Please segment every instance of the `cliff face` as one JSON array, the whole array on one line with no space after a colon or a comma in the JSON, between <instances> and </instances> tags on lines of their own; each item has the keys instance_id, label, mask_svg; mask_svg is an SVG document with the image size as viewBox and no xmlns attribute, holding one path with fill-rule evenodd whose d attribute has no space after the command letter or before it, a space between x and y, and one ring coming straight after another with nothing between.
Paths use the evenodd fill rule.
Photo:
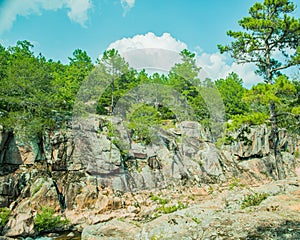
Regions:
<instances>
[{"instance_id":1,"label":"cliff face","mask_svg":"<svg viewBox=\"0 0 300 240\"><path fill-rule=\"evenodd\" d=\"M145 146L133 141L123 126L121 119L98 117L83 131L80 127L69 130L52 133L45 133L42 139L26 144L21 144L12 133L1 129L0 136L0 207L8 207L12 210L8 222L2 230L6 236L14 237L34 234L33 218L42 206L48 206L63 212L71 221L72 225L80 231L84 225L106 221L121 214L133 216L139 212L141 203L139 199L145 197L145 190L164 189L172 186L178 188L183 186L202 187L212 184L221 184L238 178L245 184L252 184L277 180L277 173L275 169L275 161L270 136L270 131L265 125L254 127L246 127L230 135L228 144L219 149L211 141L210 133L196 122L182 122L174 128L157 130L155 140L149 145ZM282 129L280 135L280 142L282 166L286 177L300 176L299 159L300 146L299 137L290 135ZM112 135L109 129L111 123L115 127ZM123 208L127 210L120 213ZM116 213L110 212L116 209Z\"/></svg>"}]
</instances>

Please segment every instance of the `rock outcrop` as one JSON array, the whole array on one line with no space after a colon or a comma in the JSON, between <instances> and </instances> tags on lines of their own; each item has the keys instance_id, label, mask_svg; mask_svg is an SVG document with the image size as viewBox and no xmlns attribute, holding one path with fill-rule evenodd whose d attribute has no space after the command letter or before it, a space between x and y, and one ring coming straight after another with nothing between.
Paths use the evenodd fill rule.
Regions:
<instances>
[{"instance_id":1,"label":"rock outcrop","mask_svg":"<svg viewBox=\"0 0 300 240\"><path fill-rule=\"evenodd\" d=\"M152 239L212 239L271 239L300 239L300 178L291 178L293 179L283 180L256 187L237 186L233 189L231 185L220 187L208 196L202 198L200 203L172 213L160 215L148 222L139 222L122 218L85 227L82 234L82 240L92 240L133 239L137 240ZM246 197L254 193L265 193L268 197L257 206L250 206L241 210L241 204Z\"/></svg>"},{"instance_id":2,"label":"rock outcrop","mask_svg":"<svg viewBox=\"0 0 300 240\"><path fill-rule=\"evenodd\" d=\"M150 204L145 199L149 198L149 191L156 189L163 189L195 186L200 187L229 182L233 179L240 179L243 183L248 185L277 180L278 179L269 128L265 125L253 127L246 127L226 137L232 141L221 148L211 142L210 132L199 124L194 122L181 122L173 128L156 130L156 138L147 146L134 142L118 118L94 116L84 126L74 125L73 129L63 130L54 133L46 132L42 138L25 144L20 142L12 132L7 132L1 128L0 135L0 207L9 207L11 211L9 219L2 232L8 237L28 236L34 234L33 220L39 210L43 206L48 206L63 214L70 219L73 229L81 231L85 225L91 225L101 223L107 232L115 232L111 239L124 231L123 227L129 227L130 231L142 235L141 229L133 225L115 224L119 226L113 231L110 225L102 223L112 218L129 217L133 218L142 211L142 205ZM282 129L280 135L281 156L286 177L300 176L299 159L300 146L299 137L290 135ZM178 217L176 226L181 229L181 223L186 221L185 217ZM189 219L187 224L192 228L198 226L196 222ZM151 232L150 227L145 226L143 231ZM172 236L172 232L163 234L167 236ZM152 236L159 234L155 229ZM197 218L203 218L198 213ZM215 221L211 218L211 224Z\"/></svg>"}]
</instances>

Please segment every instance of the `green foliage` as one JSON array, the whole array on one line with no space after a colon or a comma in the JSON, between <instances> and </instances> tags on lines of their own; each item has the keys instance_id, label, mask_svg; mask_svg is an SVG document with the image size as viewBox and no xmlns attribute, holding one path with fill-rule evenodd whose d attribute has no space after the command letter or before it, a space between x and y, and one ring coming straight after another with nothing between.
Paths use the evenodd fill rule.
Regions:
<instances>
[{"instance_id":1,"label":"green foliage","mask_svg":"<svg viewBox=\"0 0 300 240\"><path fill-rule=\"evenodd\" d=\"M247 103L243 100L243 97L246 92L246 90L243 86L243 81L239 78L237 74L233 73L229 74L226 79L220 79L215 81L215 84L221 95L224 102L225 107L226 117L228 119L235 115L242 114L246 113L248 111L248 107Z\"/></svg>"},{"instance_id":2,"label":"green foliage","mask_svg":"<svg viewBox=\"0 0 300 240\"><path fill-rule=\"evenodd\" d=\"M155 134L154 127L160 124L161 122L161 118L160 114L157 109L154 108L154 107L142 104L138 104L133 106L132 105L132 109L129 113L127 118L129 121L127 125L127 126L131 132L131 135L134 140L138 142L141 142L147 145L151 142L151 138L155 137Z\"/></svg>"},{"instance_id":3,"label":"green foliage","mask_svg":"<svg viewBox=\"0 0 300 240\"><path fill-rule=\"evenodd\" d=\"M227 129L230 131L238 129L242 126L245 125L258 125L262 124L266 122L268 118L268 115L264 113L256 112L245 115L236 115L232 117L232 122L227 124Z\"/></svg>"},{"instance_id":4,"label":"green foliage","mask_svg":"<svg viewBox=\"0 0 300 240\"><path fill-rule=\"evenodd\" d=\"M37 56L32 52L33 46L29 41L18 41L16 45L6 48L0 45L0 124L7 129L13 130L21 141L41 140L44 132L66 127L71 120L74 104L79 89L84 90L79 97L81 101L74 109L80 111L84 109L93 111L95 106L98 114L111 114L116 106L124 97L128 97L124 109L129 109L126 116L128 121L127 125L134 140L144 144L148 144L157 137L155 127L172 128L177 120L196 120L213 131L214 127L210 122L211 113L207 110L212 108L211 103L215 103L215 94L205 95L217 88L224 102L227 120L232 120L228 126L229 130L238 128L244 124L256 125L268 121L269 102L277 103L278 123L281 127L289 126L290 130L296 133L300 132L300 93L300 86L299 81L291 81L282 75L272 80L272 84L259 84L248 90L242 86L243 82L236 73L232 73L225 78L214 81L210 79L198 79L200 69L196 63L196 55L185 48L180 54L182 62L175 64L167 75L156 73L149 75L145 70L138 72L130 67L115 48L104 52L96 67L85 51L78 49L74 51L67 64L46 59L41 54ZM254 22L249 18L247 31L254 31L255 35L233 34L237 39L237 45L233 44L221 49L241 56L246 57L248 53L253 57L264 57L265 52L253 49L256 35L264 29L263 35L270 30L264 24L262 29L253 27ZM251 17L261 19L257 22L263 23L261 14L266 13L269 8L278 11L277 17L282 24L281 12L286 10L265 1L261 10L255 7L251 10ZM138 85L155 86L151 90L157 94L155 103L144 99L140 93L134 93ZM283 37L299 39L296 29L298 22L288 16L283 27L288 35ZM121 151L124 159L127 155L126 148L115 130L110 127L108 135L112 141ZM219 145L232 143L233 139L226 137L219 140ZM278 0L278 5L287 6L292 12L293 6L282 0ZM276 62L268 67L277 77ZM83 82L88 78L92 88L84 89ZM280 46L285 47L285 43L275 42L274 49ZM249 38L253 39L244 47L238 43L245 42ZM296 56L288 63L293 64L297 61ZM181 115L182 106L188 110ZM240 23L244 26L248 21L244 20ZM294 50L293 39L290 48ZM128 107L132 103L143 102ZM275 30L274 34L283 34ZM277 39L270 38L271 43ZM259 65L259 70L264 69ZM290 32L293 28L295 33ZM298 46L297 55L300 49Z\"/></svg>"},{"instance_id":5,"label":"green foliage","mask_svg":"<svg viewBox=\"0 0 300 240\"><path fill-rule=\"evenodd\" d=\"M239 63L254 62L258 68L257 73L263 76L267 83L273 83L274 77L280 75L280 70L299 64L300 56L299 58L300 24L300 19L294 18L292 14L295 10L295 4L288 0L278 0L274 1L264 0L263 3L256 3L250 8L249 12L250 16L245 17L239 21L239 25L243 28L244 31L228 31L227 35L236 39L230 44L225 46L219 45L218 46L221 52L229 52L234 59ZM289 50L295 50L295 52L289 53ZM280 52L281 56L277 53Z\"/></svg>"},{"instance_id":6,"label":"green foliage","mask_svg":"<svg viewBox=\"0 0 300 240\"><path fill-rule=\"evenodd\" d=\"M168 214L174 212L178 210L183 209L187 207L188 206L184 204L181 202L179 200L177 205L173 205L169 206L164 204L156 210L161 213Z\"/></svg>"},{"instance_id":7,"label":"green foliage","mask_svg":"<svg viewBox=\"0 0 300 240\"><path fill-rule=\"evenodd\" d=\"M267 199L268 195L269 194L263 193L254 193L254 194L246 196L242 201L241 206L242 209L244 209L251 206L258 206L263 200Z\"/></svg>"},{"instance_id":8,"label":"green foliage","mask_svg":"<svg viewBox=\"0 0 300 240\"><path fill-rule=\"evenodd\" d=\"M7 208L0 208L0 227L4 227L8 221L10 213L10 210Z\"/></svg>"},{"instance_id":9,"label":"green foliage","mask_svg":"<svg viewBox=\"0 0 300 240\"><path fill-rule=\"evenodd\" d=\"M76 49L73 53L73 57L69 57L70 63L66 66L59 63L51 63L55 71L53 75L52 86L54 90L53 95L53 99L56 105L60 107L59 110L64 112L73 110L72 109L75 101L76 95L81 85L87 76L92 72L93 66L91 59L86 52L79 49Z\"/></svg>"},{"instance_id":10,"label":"green foliage","mask_svg":"<svg viewBox=\"0 0 300 240\"><path fill-rule=\"evenodd\" d=\"M51 88L50 85L51 77L48 71L46 62L44 57L41 56L35 57L31 51L32 44L27 41L18 41L16 46L8 48L6 58L6 70L4 76L0 82L0 107L1 115L0 123L4 125L6 128L13 129L20 135L27 135L29 131L36 135L42 131L47 127L51 127L53 124L51 120L51 112L53 105L50 99Z\"/></svg>"},{"instance_id":11,"label":"green foliage","mask_svg":"<svg viewBox=\"0 0 300 240\"><path fill-rule=\"evenodd\" d=\"M292 82L288 80L286 76L281 76L277 78L276 77L274 84L270 85L270 84L263 83L257 84L258 85L252 87L250 91L248 91L244 98L247 102L258 103L262 105L268 105L271 101L278 104L284 104L288 102L288 100L291 100L295 98L296 90L295 86Z\"/></svg>"},{"instance_id":12,"label":"green foliage","mask_svg":"<svg viewBox=\"0 0 300 240\"><path fill-rule=\"evenodd\" d=\"M37 213L36 217L34 219L34 225L37 231L40 232L47 232L64 226L68 224L69 224L70 221L67 219L61 219L61 216L56 216L54 215L55 211L54 209L47 207L42 207L40 213Z\"/></svg>"},{"instance_id":13,"label":"green foliage","mask_svg":"<svg viewBox=\"0 0 300 240\"><path fill-rule=\"evenodd\" d=\"M111 49L104 52L102 57L98 63L101 69L105 72L104 76L110 85L102 95L98 103L98 107L97 109L99 114L103 114L112 113L117 102L119 98L121 98L128 89L132 88L131 83L136 81L130 81L132 76L132 72L129 68L129 64L124 60L116 49Z\"/></svg>"},{"instance_id":14,"label":"green foliage","mask_svg":"<svg viewBox=\"0 0 300 240\"><path fill-rule=\"evenodd\" d=\"M201 120L209 118L209 112L207 108L206 104L203 98L200 93L201 91L205 91L205 87L201 85L200 79L198 78L199 72L201 68L197 67L195 55L186 49L180 52L182 63L178 63L173 66L168 76L167 84L169 85L180 94L181 98L187 100L189 105L193 111L193 114L186 116L187 120Z\"/></svg>"},{"instance_id":15,"label":"green foliage","mask_svg":"<svg viewBox=\"0 0 300 240\"><path fill-rule=\"evenodd\" d=\"M241 183L241 179L237 178L233 178L230 183L229 185L229 189L232 190L236 188L237 187L243 187L246 185Z\"/></svg>"},{"instance_id":16,"label":"green foliage","mask_svg":"<svg viewBox=\"0 0 300 240\"><path fill-rule=\"evenodd\" d=\"M195 223L200 224L203 222L198 218L196 217L192 217L192 219Z\"/></svg>"},{"instance_id":17,"label":"green foliage","mask_svg":"<svg viewBox=\"0 0 300 240\"><path fill-rule=\"evenodd\" d=\"M84 51L79 50L75 50L74 54L74 58L70 58L71 61L69 66L64 65L59 62L48 61L41 55L35 56L31 50L33 46L29 41L18 41L16 45L7 49L0 47L0 56L1 66L0 97L0 122L5 128L13 130L24 142L30 139L41 138L41 134L46 130L52 130L62 126L64 122L70 120L71 111L78 90L83 80L89 73L93 67L90 59Z\"/></svg>"},{"instance_id":18,"label":"green foliage","mask_svg":"<svg viewBox=\"0 0 300 240\"><path fill-rule=\"evenodd\" d=\"M169 203L169 200L167 199L160 198L159 196L153 195L151 192L150 197L152 201L156 201L160 204L164 204L162 205Z\"/></svg>"},{"instance_id":19,"label":"green foliage","mask_svg":"<svg viewBox=\"0 0 300 240\"><path fill-rule=\"evenodd\" d=\"M300 114L298 99L299 90L297 84L297 82L293 82L287 79L287 77L283 75L277 78L276 77L274 84L260 83L250 89L244 97L245 101L247 101L250 105L250 109L253 111L258 111L262 112L266 114L269 110L269 105L271 102L276 103L277 120L279 127L283 127L289 129L291 132L298 133L300 132L299 126Z\"/></svg>"}]
</instances>

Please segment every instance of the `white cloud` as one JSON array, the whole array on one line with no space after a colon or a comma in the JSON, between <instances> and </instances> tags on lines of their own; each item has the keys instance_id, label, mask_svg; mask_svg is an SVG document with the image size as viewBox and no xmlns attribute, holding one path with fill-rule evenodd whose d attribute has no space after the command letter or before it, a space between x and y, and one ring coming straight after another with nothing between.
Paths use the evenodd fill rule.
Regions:
<instances>
[{"instance_id":1,"label":"white cloud","mask_svg":"<svg viewBox=\"0 0 300 240\"><path fill-rule=\"evenodd\" d=\"M120 2L124 11L123 16L125 16L130 9L134 7L135 1L136 0L120 0Z\"/></svg>"},{"instance_id":2,"label":"white cloud","mask_svg":"<svg viewBox=\"0 0 300 240\"><path fill-rule=\"evenodd\" d=\"M150 32L143 35L136 35L131 38L124 38L111 43L107 49L116 48L120 53L131 66L132 67L139 70L146 69L150 74L156 71L161 72L168 72L174 64L180 62L180 58L179 51L189 47L183 42L177 40L168 33L165 33L160 36L156 36L154 33ZM232 61L228 54L212 53L206 53L199 45L195 48L197 60L197 65L201 67L200 73L199 75L200 79L210 78L214 80L227 77L230 73L234 72L238 74L243 80L245 87L249 88L253 85L263 81L262 77L255 74L256 67L254 63L244 64L238 64ZM295 67L289 70L283 72L291 76L296 74L297 70Z\"/></svg>"},{"instance_id":3,"label":"white cloud","mask_svg":"<svg viewBox=\"0 0 300 240\"><path fill-rule=\"evenodd\" d=\"M119 52L125 52L131 50L149 48L155 48L169 50L178 52L182 50L188 46L184 43L174 38L168 33L163 33L162 36L156 36L153 32L149 32L144 35L135 35L134 37L130 38L124 38L120 40L118 40L114 42L109 45L108 49L113 48L115 48L119 50Z\"/></svg>"},{"instance_id":4,"label":"white cloud","mask_svg":"<svg viewBox=\"0 0 300 240\"><path fill-rule=\"evenodd\" d=\"M73 21L78 23L85 27L85 25L88 19L88 11L92 6L92 4L90 0L66 0L66 4L70 10L68 13L68 17Z\"/></svg>"},{"instance_id":5,"label":"white cloud","mask_svg":"<svg viewBox=\"0 0 300 240\"><path fill-rule=\"evenodd\" d=\"M144 35L136 35L131 38L124 38L120 40L114 42L109 45L108 49L116 48L120 53L131 66L137 69L141 69L154 70L166 72L176 63L180 61L179 52L184 49L188 46L186 44L172 37L169 33L165 33L160 36L156 36L154 33L150 32Z\"/></svg>"},{"instance_id":6,"label":"white cloud","mask_svg":"<svg viewBox=\"0 0 300 240\"><path fill-rule=\"evenodd\" d=\"M214 53L210 54L206 53L202 53L202 54L197 56L197 61L198 65L202 68L200 72L200 79L209 78L213 80L224 78L229 75L232 71L236 73L243 79L245 87L249 87L263 80L261 77L255 74L256 66L250 63L248 64L238 64L234 62L230 64L228 60L229 60L229 55L223 55L219 53Z\"/></svg>"},{"instance_id":7,"label":"white cloud","mask_svg":"<svg viewBox=\"0 0 300 240\"><path fill-rule=\"evenodd\" d=\"M151 73L155 71L164 72L168 72L174 64L180 62L179 52L187 47L187 45L171 36L169 33L165 33L161 36L156 36L154 33L150 32L144 35L136 35L131 38L125 38L112 42L107 49L116 48L125 59L133 68L139 69L145 69ZM255 74L255 64L249 64L239 65L235 63L228 63L229 57L228 55L223 55L219 53L211 53L213 54L206 53L198 46L196 47L197 57L197 64L202 68L199 75L200 79L210 78L213 80L224 78L230 73L235 72L242 78L246 87L249 87L263 79Z\"/></svg>"},{"instance_id":8,"label":"white cloud","mask_svg":"<svg viewBox=\"0 0 300 240\"><path fill-rule=\"evenodd\" d=\"M71 20L78 23L84 27L88 18L88 11L92 6L91 0L50 0L52 1L46 0L21 0L23 1L15 0L6 0L2 5L0 9L0 34L5 31L10 29L18 16L27 16L33 14L39 14L40 16L42 10L57 10L63 8L69 9L68 16Z\"/></svg>"}]
</instances>

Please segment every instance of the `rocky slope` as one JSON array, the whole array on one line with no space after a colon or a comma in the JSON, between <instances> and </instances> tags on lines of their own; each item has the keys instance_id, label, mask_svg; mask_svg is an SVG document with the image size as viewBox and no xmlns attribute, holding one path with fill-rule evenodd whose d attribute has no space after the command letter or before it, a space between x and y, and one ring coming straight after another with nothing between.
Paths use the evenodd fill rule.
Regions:
<instances>
[{"instance_id":1,"label":"rocky slope","mask_svg":"<svg viewBox=\"0 0 300 240\"><path fill-rule=\"evenodd\" d=\"M168 214L153 211L152 214L153 219L123 218L122 217L98 224L85 227L82 234L82 239L86 240L107 239L179 239L227 239L300 239L300 177L290 179L277 181L259 186L247 186L243 184L216 185L212 185L209 194L205 189L197 190L186 201L193 199L193 203L189 203L187 207ZM160 192L160 199L172 199L174 205L174 199L178 200L178 193L170 191ZM248 200L247 196L261 196L263 195L267 197L257 206L253 206ZM141 210L140 216L146 217L145 210ZM169 203L163 208L167 209ZM157 200L157 205L161 206Z\"/></svg>"},{"instance_id":2,"label":"rocky slope","mask_svg":"<svg viewBox=\"0 0 300 240\"><path fill-rule=\"evenodd\" d=\"M244 221L251 219L248 232L257 233L253 230L264 225L254 224L255 212L262 212L256 208L252 211L245 210L241 211L239 205L242 197L255 190L251 186L277 180L277 175L269 129L265 125L254 127L245 127L227 137L227 144L220 149L212 143L209 131L194 122L184 122L158 130L155 139L147 146L134 142L118 118L93 116L84 127L74 125L73 129L51 133L45 133L42 139L24 145L11 133L1 129L0 138L0 207L9 207L11 211L7 222L0 229L6 237L30 236L35 234L34 219L42 206L49 206L70 220L67 229L83 231L83 236L91 236L100 237L91 230L94 224L100 224L98 229L108 228L107 232L113 232L110 228L119 225L116 233L120 238L126 228L133 229L125 233L133 239L154 239L160 237L167 239L171 236L180 239L199 239L200 231L203 238L214 239L209 230L218 223L223 230L227 214L233 214L233 219L228 221L227 233L232 232L232 228L242 228L234 225L235 220ZM295 220L299 211L299 196L296 189L299 185L299 158L299 137L290 135L282 129L280 135L281 160L285 175L289 180L281 180L278 192L272 194L264 202L272 201L292 193L293 203L290 208L296 208L295 213L285 217L284 213L288 206L289 196L281 208L282 212L274 211L268 206L258 222L265 223L267 219L275 221L274 226L280 228L284 221L290 221L291 225L298 224ZM176 226L165 231L161 230L160 222ZM167 199L162 205L159 200L164 193ZM188 232L176 235L177 228ZM129 219L140 222L136 224L129 223ZM163 214L175 210L179 211L165 215ZM213 233L220 237L224 233ZM269 186L276 186L276 181ZM207 205L204 210L201 204ZM225 188L233 188L228 192ZM191 217L186 216L190 211ZM193 231L186 231L192 227ZM289 231L284 228L283 232ZM234 191L238 187L239 191Z\"/></svg>"}]
</instances>

